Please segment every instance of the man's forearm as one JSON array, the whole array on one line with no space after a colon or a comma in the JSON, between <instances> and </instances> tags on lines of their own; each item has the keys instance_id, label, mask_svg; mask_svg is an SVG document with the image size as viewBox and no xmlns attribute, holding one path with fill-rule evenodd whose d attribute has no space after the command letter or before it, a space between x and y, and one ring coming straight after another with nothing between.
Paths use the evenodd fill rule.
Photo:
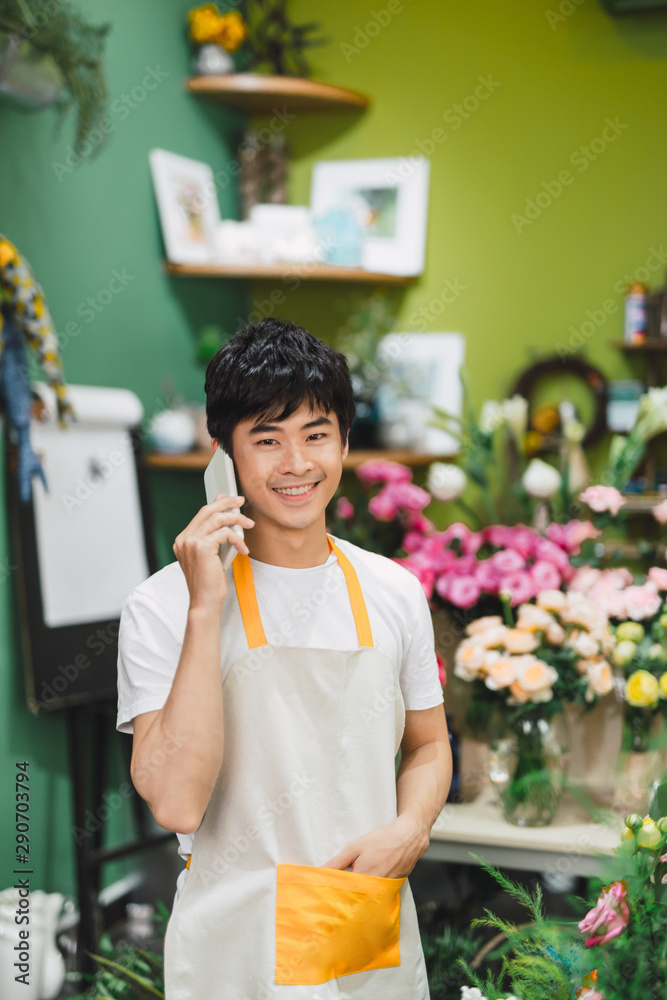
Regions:
<instances>
[{"instance_id":1,"label":"man's forearm","mask_svg":"<svg viewBox=\"0 0 667 1000\"><path fill-rule=\"evenodd\" d=\"M182 650L169 696L140 743L132 762L132 779L139 794L148 802L157 822L169 829L184 833L193 832L201 821L221 766L223 747L223 726L220 651L220 616L203 611L191 611L188 615Z\"/></svg>"},{"instance_id":2,"label":"man's forearm","mask_svg":"<svg viewBox=\"0 0 667 1000\"><path fill-rule=\"evenodd\" d=\"M397 815L410 814L427 838L433 825L446 801L452 779L452 759L449 741L437 740L420 745L402 757L397 776Z\"/></svg>"}]
</instances>

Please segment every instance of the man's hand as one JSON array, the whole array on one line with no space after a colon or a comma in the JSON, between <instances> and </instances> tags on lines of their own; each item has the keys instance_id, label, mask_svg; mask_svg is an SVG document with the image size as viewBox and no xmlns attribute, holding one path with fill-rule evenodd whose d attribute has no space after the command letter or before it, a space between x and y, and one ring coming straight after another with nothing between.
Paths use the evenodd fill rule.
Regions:
<instances>
[{"instance_id":1,"label":"man's hand","mask_svg":"<svg viewBox=\"0 0 667 1000\"><path fill-rule=\"evenodd\" d=\"M429 843L428 831L421 827L410 813L405 812L389 825L366 834L354 840L322 867L345 869L349 867L355 872L391 878L405 877L409 875L417 861L425 852Z\"/></svg>"}]
</instances>

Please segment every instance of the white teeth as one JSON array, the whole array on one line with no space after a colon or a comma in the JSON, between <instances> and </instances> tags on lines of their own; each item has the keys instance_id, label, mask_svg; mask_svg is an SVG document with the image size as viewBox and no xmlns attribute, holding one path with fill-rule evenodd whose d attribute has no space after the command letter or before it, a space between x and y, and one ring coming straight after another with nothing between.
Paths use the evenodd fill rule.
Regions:
<instances>
[{"instance_id":1,"label":"white teeth","mask_svg":"<svg viewBox=\"0 0 667 1000\"><path fill-rule=\"evenodd\" d=\"M296 488L276 488L275 491L281 493L288 495L297 495L302 494L308 491L316 484L312 483L301 487Z\"/></svg>"}]
</instances>

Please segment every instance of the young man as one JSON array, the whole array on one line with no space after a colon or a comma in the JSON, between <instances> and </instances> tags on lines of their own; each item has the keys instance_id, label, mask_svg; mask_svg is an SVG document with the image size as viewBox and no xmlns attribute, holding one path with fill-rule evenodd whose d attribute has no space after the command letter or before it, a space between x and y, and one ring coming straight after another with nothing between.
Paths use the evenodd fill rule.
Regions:
<instances>
[{"instance_id":1,"label":"young man","mask_svg":"<svg viewBox=\"0 0 667 1000\"><path fill-rule=\"evenodd\" d=\"M320 1000L346 997L367 1000L428 1000L429 994L415 908L407 877L428 846L430 829L445 802L451 776L451 758L428 604L418 580L398 563L326 534L325 511L339 484L355 404L346 359L301 328L279 320L265 320L239 331L211 362L205 376L210 437L234 459L240 497L221 497L203 506L174 542L176 559L133 591L123 609L119 642L119 705L117 729L133 733L132 780L160 825L179 834L180 852L189 862L181 874L165 943L166 1000ZM224 541L239 550L225 575L217 552ZM243 541L230 528L243 526Z\"/></svg>"}]
</instances>

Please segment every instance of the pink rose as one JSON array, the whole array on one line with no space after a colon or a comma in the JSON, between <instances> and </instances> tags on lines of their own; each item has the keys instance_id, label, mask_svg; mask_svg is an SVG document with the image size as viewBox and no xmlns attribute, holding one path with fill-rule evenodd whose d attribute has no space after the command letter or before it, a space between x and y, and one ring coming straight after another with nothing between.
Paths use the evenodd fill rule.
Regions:
<instances>
[{"instance_id":1,"label":"pink rose","mask_svg":"<svg viewBox=\"0 0 667 1000\"><path fill-rule=\"evenodd\" d=\"M649 581L642 586L636 586L628 587L623 593L625 601L627 617L637 621L652 617L659 611L662 605L662 600L659 595L657 586L653 581Z\"/></svg>"},{"instance_id":2,"label":"pink rose","mask_svg":"<svg viewBox=\"0 0 667 1000\"><path fill-rule=\"evenodd\" d=\"M471 535L472 533L468 526L461 522L455 522L443 531L443 544L447 545L454 540L459 540L462 548L464 544Z\"/></svg>"},{"instance_id":3,"label":"pink rose","mask_svg":"<svg viewBox=\"0 0 667 1000\"><path fill-rule=\"evenodd\" d=\"M382 459L372 459L357 466L356 473L363 486L368 487L376 483L395 483L410 482L412 478L412 472L410 468L399 463Z\"/></svg>"},{"instance_id":4,"label":"pink rose","mask_svg":"<svg viewBox=\"0 0 667 1000\"><path fill-rule=\"evenodd\" d=\"M625 567L619 567L617 568L609 568L598 572L598 577L592 584L590 588L590 596L594 598L603 597L624 589L633 583L633 574Z\"/></svg>"},{"instance_id":5,"label":"pink rose","mask_svg":"<svg viewBox=\"0 0 667 1000\"><path fill-rule=\"evenodd\" d=\"M420 511L409 511L406 515L406 524L409 530L417 531L423 534L428 534L436 530L435 524Z\"/></svg>"},{"instance_id":6,"label":"pink rose","mask_svg":"<svg viewBox=\"0 0 667 1000\"><path fill-rule=\"evenodd\" d=\"M597 485L588 487L579 495L578 499L587 505L592 510L597 513L610 512L612 516L616 516L625 503L625 499L616 488L609 486Z\"/></svg>"},{"instance_id":7,"label":"pink rose","mask_svg":"<svg viewBox=\"0 0 667 1000\"><path fill-rule=\"evenodd\" d=\"M381 521L390 521L398 516L399 510L397 504L388 487L386 485L378 495L370 499L368 505L368 509L372 516Z\"/></svg>"},{"instance_id":8,"label":"pink rose","mask_svg":"<svg viewBox=\"0 0 667 1000\"><path fill-rule=\"evenodd\" d=\"M505 548L510 545L513 535L513 529L505 525L492 525L483 530L484 538L495 547L501 548Z\"/></svg>"},{"instance_id":9,"label":"pink rose","mask_svg":"<svg viewBox=\"0 0 667 1000\"><path fill-rule=\"evenodd\" d=\"M585 565L577 569L568 586L568 590L584 593L588 592L597 582L601 575L601 571L596 568Z\"/></svg>"},{"instance_id":10,"label":"pink rose","mask_svg":"<svg viewBox=\"0 0 667 1000\"><path fill-rule=\"evenodd\" d=\"M537 543L535 549L536 559L550 562L560 570L562 576L566 576L570 579L574 572L571 567L566 552L548 539L540 538Z\"/></svg>"},{"instance_id":11,"label":"pink rose","mask_svg":"<svg viewBox=\"0 0 667 1000\"><path fill-rule=\"evenodd\" d=\"M534 584L529 573L520 571L502 577L499 584L499 593L506 592L511 595L511 605L514 606L529 601L537 592Z\"/></svg>"},{"instance_id":12,"label":"pink rose","mask_svg":"<svg viewBox=\"0 0 667 1000\"><path fill-rule=\"evenodd\" d=\"M404 510L417 511L427 506L431 501L430 493L410 482L389 482L383 488L383 492L386 491L391 494L396 506Z\"/></svg>"},{"instance_id":13,"label":"pink rose","mask_svg":"<svg viewBox=\"0 0 667 1000\"><path fill-rule=\"evenodd\" d=\"M457 607L468 608L476 603L481 595L481 589L475 579L470 576L454 576L449 574L439 577L436 581L435 588L438 593Z\"/></svg>"},{"instance_id":14,"label":"pink rose","mask_svg":"<svg viewBox=\"0 0 667 1000\"><path fill-rule=\"evenodd\" d=\"M458 576L474 576L477 564L476 559L474 555L464 555L457 558L451 566L451 572Z\"/></svg>"},{"instance_id":15,"label":"pink rose","mask_svg":"<svg viewBox=\"0 0 667 1000\"><path fill-rule=\"evenodd\" d=\"M590 522L575 519L564 525L553 523L549 525L546 532L548 538L571 555L579 554L582 541L599 537L602 532Z\"/></svg>"},{"instance_id":16,"label":"pink rose","mask_svg":"<svg viewBox=\"0 0 667 1000\"><path fill-rule=\"evenodd\" d=\"M608 618L612 618L625 619L629 617L627 611L625 595L625 591L617 591L602 597L595 597L594 602L598 608L606 614Z\"/></svg>"},{"instance_id":17,"label":"pink rose","mask_svg":"<svg viewBox=\"0 0 667 1000\"><path fill-rule=\"evenodd\" d=\"M475 555L484 542L484 538L482 532L471 532L467 537L462 540L462 548L464 553Z\"/></svg>"},{"instance_id":18,"label":"pink rose","mask_svg":"<svg viewBox=\"0 0 667 1000\"><path fill-rule=\"evenodd\" d=\"M534 553L536 544L540 536L532 529L523 525L518 525L510 529L511 533L507 546L516 552L522 557L526 559Z\"/></svg>"},{"instance_id":19,"label":"pink rose","mask_svg":"<svg viewBox=\"0 0 667 1000\"><path fill-rule=\"evenodd\" d=\"M495 553L490 557L490 561L495 569L502 577L525 569L525 560L516 552L510 549L506 549Z\"/></svg>"},{"instance_id":20,"label":"pink rose","mask_svg":"<svg viewBox=\"0 0 667 1000\"><path fill-rule=\"evenodd\" d=\"M486 559L477 563L475 570L475 578L482 589L487 592L492 593L497 593L500 580L500 575L490 559Z\"/></svg>"},{"instance_id":21,"label":"pink rose","mask_svg":"<svg viewBox=\"0 0 667 1000\"><path fill-rule=\"evenodd\" d=\"M656 567L654 566L649 569L648 574L649 579L657 585L659 591L667 591L667 569Z\"/></svg>"},{"instance_id":22,"label":"pink rose","mask_svg":"<svg viewBox=\"0 0 667 1000\"><path fill-rule=\"evenodd\" d=\"M412 553L424 549L424 535L417 531L411 530L404 535L402 542L402 548L407 552Z\"/></svg>"},{"instance_id":23,"label":"pink rose","mask_svg":"<svg viewBox=\"0 0 667 1000\"><path fill-rule=\"evenodd\" d=\"M544 590L558 590L561 584L561 576L559 570L550 562L543 560L539 560L532 565L529 571L537 592Z\"/></svg>"},{"instance_id":24,"label":"pink rose","mask_svg":"<svg viewBox=\"0 0 667 1000\"><path fill-rule=\"evenodd\" d=\"M341 496L337 502L335 511L337 516L345 520L352 518L354 514L354 507L347 497Z\"/></svg>"},{"instance_id":25,"label":"pink rose","mask_svg":"<svg viewBox=\"0 0 667 1000\"><path fill-rule=\"evenodd\" d=\"M602 892L595 907L588 913L578 925L579 929L584 933L589 935L585 943L587 947L592 947L598 944L603 944L623 932L629 922L630 917L626 890L621 882L614 882L610 887Z\"/></svg>"},{"instance_id":26,"label":"pink rose","mask_svg":"<svg viewBox=\"0 0 667 1000\"><path fill-rule=\"evenodd\" d=\"M652 512L655 519L662 525L667 524L667 498L653 508Z\"/></svg>"}]
</instances>

